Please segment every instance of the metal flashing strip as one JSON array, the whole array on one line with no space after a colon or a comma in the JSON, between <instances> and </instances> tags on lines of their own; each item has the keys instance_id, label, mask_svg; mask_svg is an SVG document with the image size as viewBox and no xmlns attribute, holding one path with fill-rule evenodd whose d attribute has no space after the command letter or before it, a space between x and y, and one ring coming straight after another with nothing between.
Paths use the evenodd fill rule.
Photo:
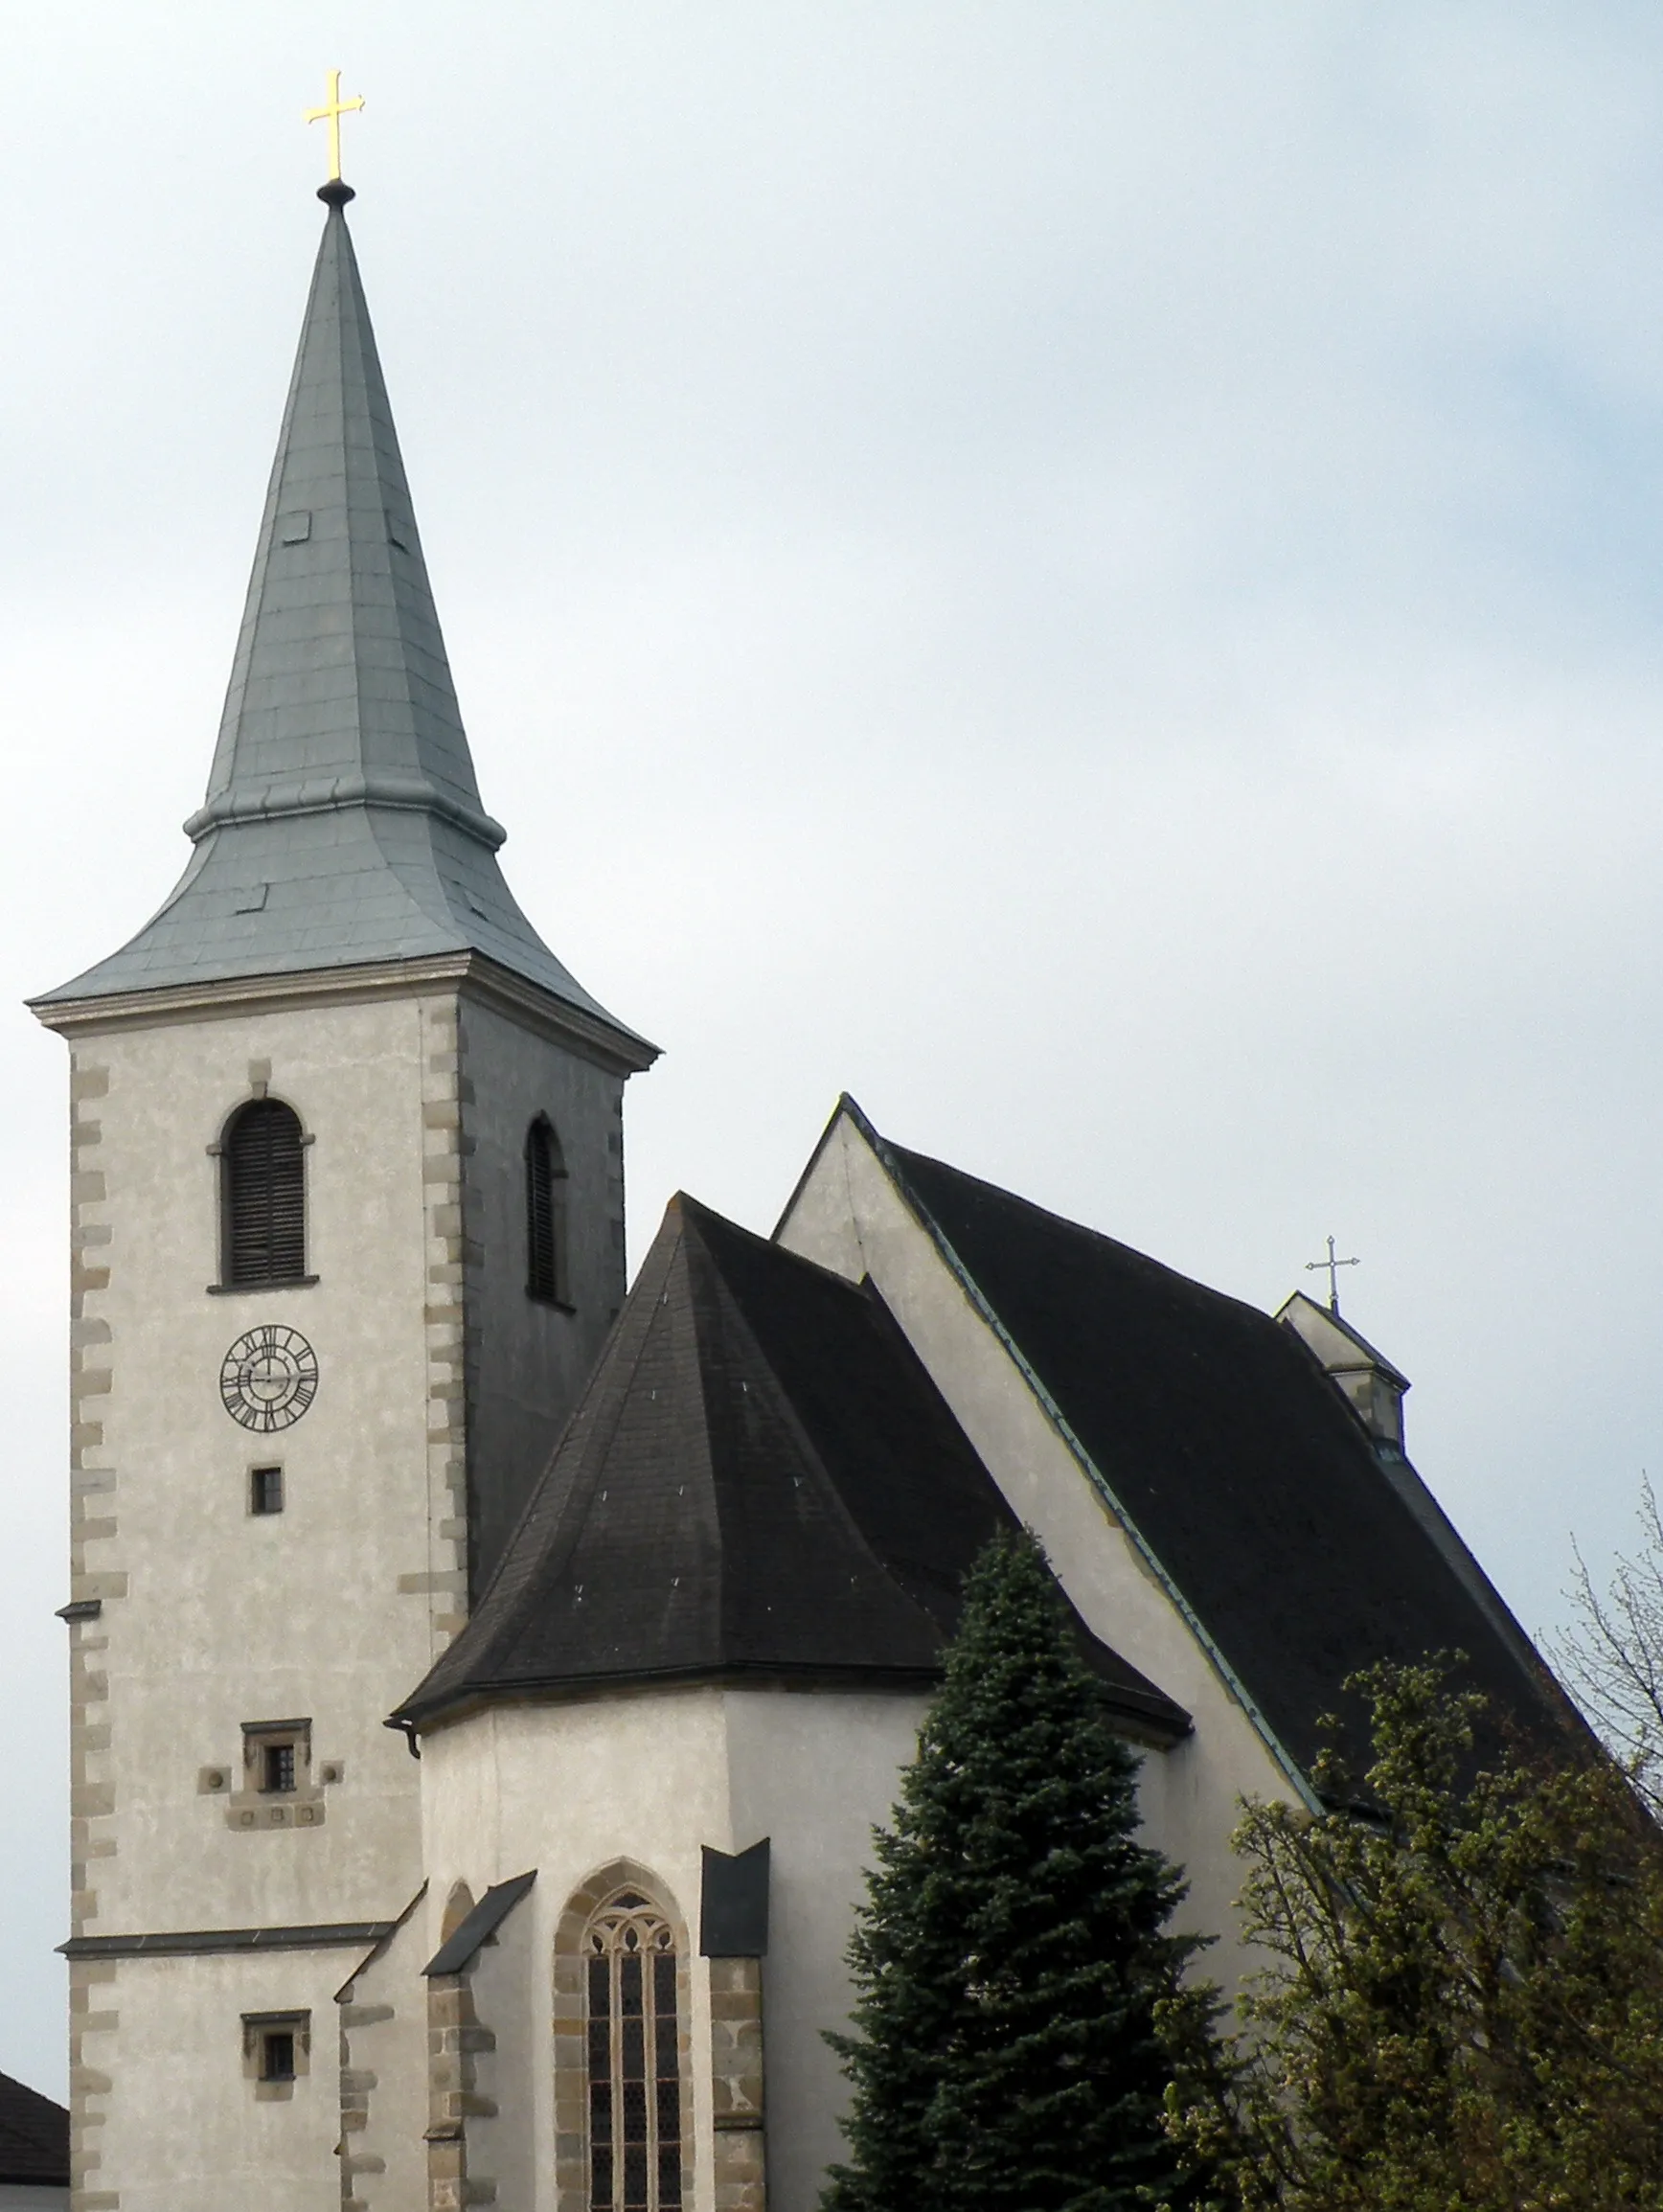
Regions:
<instances>
[{"instance_id":1,"label":"metal flashing strip","mask_svg":"<svg viewBox=\"0 0 1663 2212\"><path fill-rule=\"evenodd\" d=\"M421 1972L428 1978L460 1973L466 1970L479 1951L537 1880L535 1868L490 1888Z\"/></svg>"},{"instance_id":2,"label":"metal flashing strip","mask_svg":"<svg viewBox=\"0 0 1663 2212\"><path fill-rule=\"evenodd\" d=\"M189 816L182 829L194 843L221 825L266 821L295 814L338 811L353 807L379 807L430 813L447 821L494 852L507 841L507 830L481 809L447 794L425 775L373 772L269 784L259 788L224 791Z\"/></svg>"},{"instance_id":3,"label":"metal flashing strip","mask_svg":"<svg viewBox=\"0 0 1663 2212\"><path fill-rule=\"evenodd\" d=\"M58 1953L72 1959L227 1954L262 1950L310 1950L376 1943L391 1932L399 1923L385 1920L217 1930L172 1931L73 1938L57 1947Z\"/></svg>"},{"instance_id":4,"label":"metal flashing strip","mask_svg":"<svg viewBox=\"0 0 1663 2212\"><path fill-rule=\"evenodd\" d=\"M770 1838L764 1837L742 1852L730 1855L708 1845L702 1847L699 1951L702 1956L717 1958L761 1958L768 1950Z\"/></svg>"},{"instance_id":5,"label":"metal flashing strip","mask_svg":"<svg viewBox=\"0 0 1663 2212\"><path fill-rule=\"evenodd\" d=\"M1073 1428L928 1208L911 1189L888 1144L854 1100L845 1094L840 1104L873 1152L908 1212L924 1232L962 1295L1003 1349L1049 1422L1117 1520L1147 1568L1185 1623L1232 1699L1237 1703L1307 1810L1320 1813L1323 1805L1297 1761L1292 1757L1118 1496L1115 1490Z\"/></svg>"}]
</instances>

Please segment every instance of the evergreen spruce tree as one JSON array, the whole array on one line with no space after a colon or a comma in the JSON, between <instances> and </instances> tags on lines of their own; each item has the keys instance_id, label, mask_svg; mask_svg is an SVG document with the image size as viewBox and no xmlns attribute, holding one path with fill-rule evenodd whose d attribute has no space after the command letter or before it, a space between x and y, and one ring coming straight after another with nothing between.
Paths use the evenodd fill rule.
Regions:
<instances>
[{"instance_id":1,"label":"evergreen spruce tree","mask_svg":"<svg viewBox=\"0 0 1663 2212\"><path fill-rule=\"evenodd\" d=\"M853 2035L830 2037L853 2084L848 2163L832 2168L824 2212L1116 2212L1181 2199L1175 2154L1163 2129L1163 2096L1173 2070L1156 2018L1205 2026L1211 1995L1179 1989L1198 1940L1166 1932L1184 1887L1174 1869L1135 1840L1137 1760L1106 1726L1101 1689L1083 1660L1040 1545L1028 1534L992 1543L968 1577L965 1613L890 1829L874 1832L877 1862L848 1954L856 1989Z\"/></svg>"}]
</instances>

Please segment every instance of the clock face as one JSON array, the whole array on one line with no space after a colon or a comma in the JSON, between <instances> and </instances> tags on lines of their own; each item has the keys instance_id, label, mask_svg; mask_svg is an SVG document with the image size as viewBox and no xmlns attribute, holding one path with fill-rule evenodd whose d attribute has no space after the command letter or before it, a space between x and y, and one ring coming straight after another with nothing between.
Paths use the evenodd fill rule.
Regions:
<instances>
[{"instance_id":1,"label":"clock face","mask_svg":"<svg viewBox=\"0 0 1663 2212\"><path fill-rule=\"evenodd\" d=\"M317 1359L308 1342L296 1330L268 1323L247 1332L229 1348L220 1367L220 1391L227 1413L244 1427L264 1433L285 1428L301 1419L315 1396L318 1379Z\"/></svg>"}]
</instances>

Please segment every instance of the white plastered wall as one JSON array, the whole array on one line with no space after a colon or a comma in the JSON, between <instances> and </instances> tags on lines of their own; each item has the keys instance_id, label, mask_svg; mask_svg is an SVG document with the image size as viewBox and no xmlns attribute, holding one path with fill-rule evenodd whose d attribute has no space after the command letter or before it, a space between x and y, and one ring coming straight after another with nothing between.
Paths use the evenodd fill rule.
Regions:
<instances>
[{"instance_id":1,"label":"white plastered wall","mask_svg":"<svg viewBox=\"0 0 1663 2212\"><path fill-rule=\"evenodd\" d=\"M1146 1755L1139 1801L1147 1839L1185 1869L1191 1889L1177 1925L1219 1938L1202 1970L1231 1988L1250 1965L1236 1936L1235 1905L1242 1872L1228 1845L1242 1795L1287 1796L1290 1780L1162 1583L1086 1472L1010 1354L967 1296L855 1123L845 1112L836 1119L778 1232L781 1243L856 1281L871 1277L1015 1512L1039 1536L1069 1596L1091 1630L1192 1713L1195 1732L1173 1750Z\"/></svg>"},{"instance_id":2,"label":"white plastered wall","mask_svg":"<svg viewBox=\"0 0 1663 2212\"><path fill-rule=\"evenodd\" d=\"M421 1966L431 1954L424 1945L425 1925L412 1916L360 1963L336 1994L342 2117L341 2203L376 2212L421 2212L427 2194L427 2158L424 2135L429 2116L428 2022ZM506 2198L502 2212L514 2212Z\"/></svg>"},{"instance_id":3,"label":"white plastered wall","mask_svg":"<svg viewBox=\"0 0 1663 2212\"><path fill-rule=\"evenodd\" d=\"M259 2207L259 2212L339 2212L340 2187L334 2150L339 2123L335 1991L348 1951L275 1952L265 1956L159 1957L124 1959L109 1992L122 2018L120 2065L113 2068L107 2119L101 2132L103 2164L88 2176L88 2202L119 2197L120 2212L227 2212L228 2206ZM311 2043L306 2070L285 2096L260 2095L244 2065L243 2014L309 2012Z\"/></svg>"},{"instance_id":4,"label":"white plastered wall","mask_svg":"<svg viewBox=\"0 0 1663 2212\"><path fill-rule=\"evenodd\" d=\"M470 1426L483 1425L483 1463L525 1480L543 1455L623 1296L621 1078L572 1048L535 1007L510 1017L471 996L461 1017L456 983L400 973L204 1004L172 998L140 1017L71 1025L74 1237L72 1598L103 1607L73 1626L75 1934L102 1936L390 1920L420 1882L420 1808L416 1767L382 1720L422 1677L467 1614ZM234 1109L262 1092L291 1105L306 1129L308 1285L220 1291L217 1143ZM129 2021L75 2071L76 2144L111 2206L170 2171L174 2114L160 2105L144 2118L124 2093L140 2029ZM543 1309L526 1297L522 1148L529 1117L541 1108L557 1118L570 1167L574 1312ZM300 1422L270 1436L239 1426L221 1402L219 1365L237 1336L268 1321L301 1332L317 1355L318 1395ZM244 1722L310 1721L307 1803L233 1808L245 1784ZM265 1517L249 1512L249 1470L282 1467L285 1510ZM333 2157L313 2173L273 2171L272 2186L335 2187Z\"/></svg>"},{"instance_id":5,"label":"white plastered wall","mask_svg":"<svg viewBox=\"0 0 1663 2212\"><path fill-rule=\"evenodd\" d=\"M421 1767L427 1880L424 1961L441 1947L444 1903L460 1880L477 1900L494 1883L535 1868L538 1881L511 1918L504 1941L529 1946L536 1969L526 1980L534 2001L520 2031L532 2051L531 2162L538 2180L535 2212L553 2212L555 2157L551 2010L555 1929L565 1902L595 1871L623 1858L651 1873L695 1945L702 1843L727 1848L726 1773L720 1693L697 1690L566 1704L497 1706L423 1737ZM696 2212L710 2212L711 2107L708 2074L694 2064ZM692 1976L693 2049L709 2051L708 1986L696 1970Z\"/></svg>"},{"instance_id":6,"label":"white plastered wall","mask_svg":"<svg viewBox=\"0 0 1663 2212\"><path fill-rule=\"evenodd\" d=\"M110 1368L96 1454L112 1478L106 1532L88 1539L88 1564L116 1571L125 1587L103 1601L108 1855L97 1865L82 1932L147 1932L391 1917L420 1880L415 1765L381 1721L443 1649L431 1601L453 1602L459 1547L447 1497L430 1495L425 1061L454 1045L454 1001L397 998L125 1030L76 1040L76 1065L107 1071L97 1152L110 1281L97 1300ZM309 1286L216 1294L218 1162L211 1153L232 1110L252 1095L251 1070L298 1113L305 1129ZM230 1831L225 1797L201 1791L201 1769L221 1767L240 1786L243 1722L309 1718L314 1767L338 1761L344 1778L324 1792L323 1824L307 1830ZM239 1426L220 1402L219 1363L236 1337L267 1320L299 1330L317 1355L318 1395L299 1423L268 1437ZM284 1468L285 1511L263 1518L249 1513L248 1470L270 1462Z\"/></svg>"},{"instance_id":7,"label":"white plastered wall","mask_svg":"<svg viewBox=\"0 0 1663 2212\"><path fill-rule=\"evenodd\" d=\"M427 1939L438 1949L444 1900L459 1879L478 1897L493 1883L535 1867L538 1881L503 1928L503 1950L528 1948L533 1967L518 2055L505 2047L499 1995L492 1995L498 2070L530 2085L530 2163L537 2174L535 2212L555 2212L549 1998L556 1925L567 1901L596 1870L621 1859L640 1864L664 1885L697 1950L702 1845L732 1853L770 1836L772 1926L764 1974L763 2020L770 2212L813 2212L827 2162L838 2155L842 2081L821 2031L845 2024L850 1995L843 1954L870 1856L870 1827L888 1816L924 1709L918 1696L702 1689L625 1694L584 1701L494 1706L423 1738L423 1810L429 1877ZM695 1955L692 1979L695 2170L690 2212L711 2212L713 2187L708 1977ZM491 1974L498 1993L519 1986L506 1963Z\"/></svg>"},{"instance_id":8,"label":"white plastered wall","mask_svg":"<svg viewBox=\"0 0 1663 2212\"><path fill-rule=\"evenodd\" d=\"M420 1881L420 1808L416 1764L381 1721L442 1650L462 1605L466 1528L457 1512L462 1417L460 1266L445 1279L459 1243L454 993L414 992L355 1001L292 1004L74 1036L77 1283L73 1596L100 1598L103 1617L75 1627L75 1933L106 1936L374 1921L396 1917ZM351 1958L331 1950L310 1965L303 1955L125 1958L73 2034L74 2134L92 2205L179 2212L253 2201L280 2211L338 2204L334 1989ZM263 1085L294 1107L305 1127L309 1286L218 1294L217 1142L230 1112ZM238 1425L220 1400L219 1363L238 1335L268 1320L299 1330L317 1354L318 1395L298 1424L268 1437ZM318 1790L311 1825L230 1827L231 1796L243 1786L243 1722L309 1720L312 1784L332 1762L341 1779ZM289 2102L253 2109L240 2075L239 2015L307 2006L319 2034L310 2075ZM249 1513L249 1468L282 1465L285 1509L268 1517ZM226 1790L205 1789L205 1768L228 1776Z\"/></svg>"},{"instance_id":9,"label":"white plastered wall","mask_svg":"<svg viewBox=\"0 0 1663 2212\"><path fill-rule=\"evenodd\" d=\"M837 2122L847 2098L839 2063L824 2040L824 2030L846 2027L851 1995L845 1951L873 1859L872 1828L888 1822L928 1703L923 1695L731 1692L726 1695L733 1849L742 1849L765 1835L770 1837L770 1945L763 1971L763 2023L770 2212L813 2212L828 2165L846 2152Z\"/></svg>"}]
</instances>

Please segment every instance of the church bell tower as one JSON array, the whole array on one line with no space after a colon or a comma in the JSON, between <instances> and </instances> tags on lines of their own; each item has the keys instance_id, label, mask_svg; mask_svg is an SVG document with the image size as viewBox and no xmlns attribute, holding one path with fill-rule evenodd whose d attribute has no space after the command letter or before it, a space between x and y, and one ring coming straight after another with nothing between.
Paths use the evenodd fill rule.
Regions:
<instances>
[{"instance_id":1,"label":"church bell tower","mask_svg":"<svg viewBox=\"0 0 1663 2212\"><path fill-rule=\"evenodd\" d=\"M159 913L120 951L32 1005L70 1044L73 1189L72 1478L73 2078L76 2212L321 2212L337 2204L333 1992L409 1904L421 1880L417 1765L384 1721L457 1633L625 1296L622 1087L656 1055L582 990L521 914L498 868L504 832L483 809L452 684L337 179L321 192L328 209L204 804L185 825L194 852Z\"/></svg>"}]
</instances>

